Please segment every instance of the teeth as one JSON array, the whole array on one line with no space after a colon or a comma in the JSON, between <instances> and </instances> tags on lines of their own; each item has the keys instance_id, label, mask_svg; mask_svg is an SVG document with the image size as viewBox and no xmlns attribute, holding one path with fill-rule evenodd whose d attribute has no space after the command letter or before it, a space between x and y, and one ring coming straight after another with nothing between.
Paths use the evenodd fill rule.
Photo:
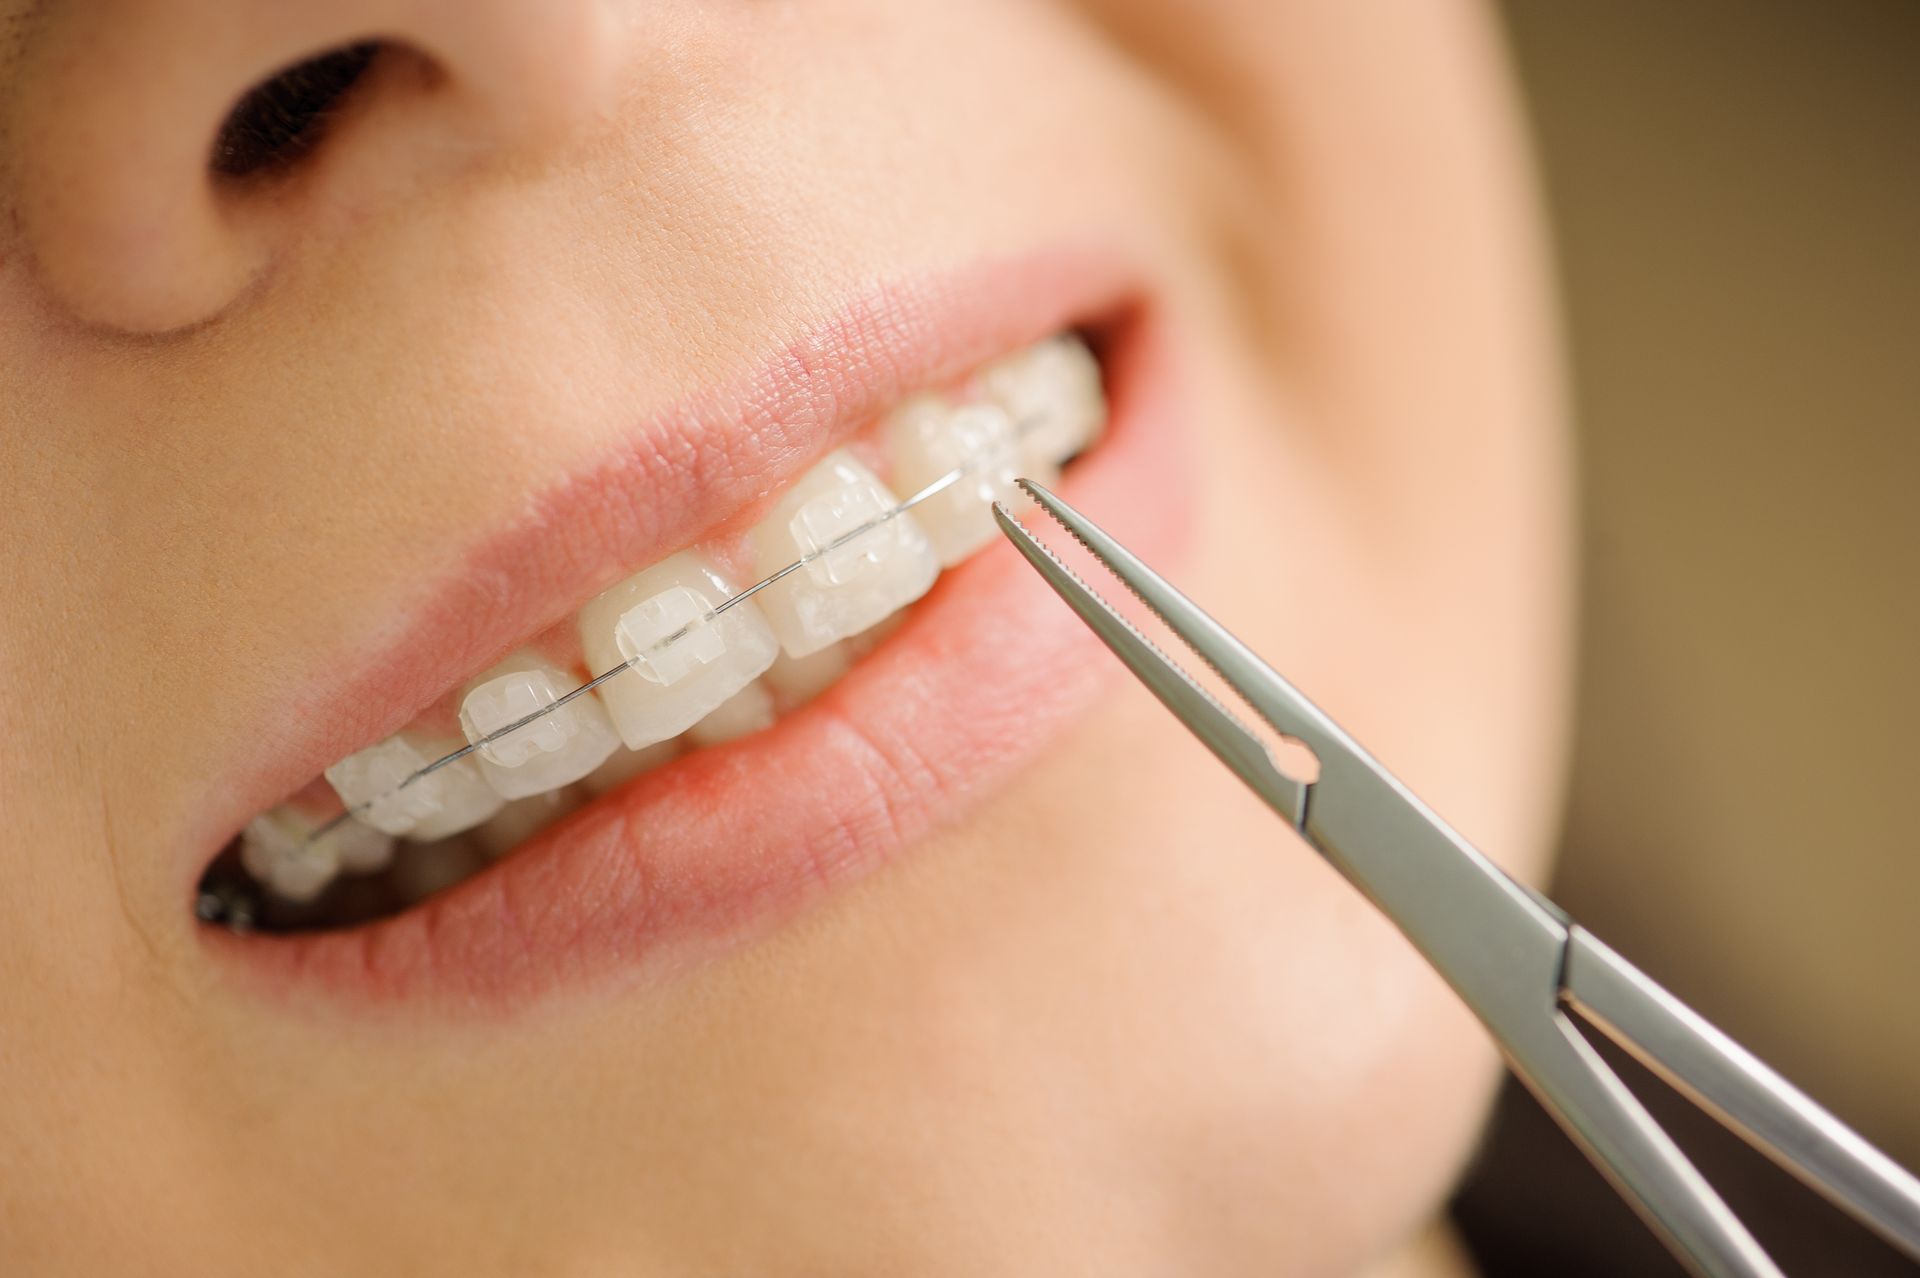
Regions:
<instances>
[{"instance_id":1,"label":"teeth","mask_svg":"<svg viewBox=\"0 0 1920 1278\"><path fill-rule=\"evenodd\" d=\"M714 746L767 729L783 711L815 699L890 634L939 575L996 537L993 503L1010 499L1022 474L1051 485L1065 463L1097 442L1108 417L1099 364L1082 339L1062 334L985 366L955 395L924 393L906 400L881 423L893 488L844 449L828 454L782 497L747 537L755 578L785 575L715 617L709 614L735 591L708 556L685 550L607 590L582 608L577 621L583 661L595 674L625 668L591 692L557 704L582 683L571 671L525 650L470 683L459 711L460 728L475 751L421 776L421 770L461 748L462 741L408 729L336 763L324 775L355 817L315 840L319 819L288 803L250 822L239 841L243 866L287 908L316 900L341 873L365 876L390 866L388 877L355 881L354 889L393 890L411 902L458 880L583 804L692 747ZM897 504L956 471L959 478L904 513ZM333 916L350 892L343 886L318 907ZM409 840L396 860L394 837Z\"/></svg>"},{"instance_id":2,"label":"teeth","mask_svg":"<svg viewBox=\"0 0 1920 1278\"><path fill-rule=\"evenodd\" d=\"M682 747L677 738L637 749L618 749L599 767L582 780L582 787L591 795L597 796L607 793L639 775L663 765L679 755Z\"/></svg>"},{"instance_id":3,"label":"teeth","mask_svg":"<svg viewBox=\"0 0 1920 1278\"><path fill-rule=\"evenodd\" d=\"M604 708L590 692L493 742L479 746L476 755L488 786L510 800L548 791L580 779L600 765L620 743ZM483 676L464 696L459 719L468 741L473 743L556 701L582 684L573 675L529 652L515 655Z\"/></svg>"},{"instance_id":4,"label":"teeth","mask_svg":"<svg viewBox=\"0 0 1920 1278\"><path fill-rule=\"evenodd\" d=\"M694 745L704 747L720 745L771 727L776 717L772 695L764 683L754 680L688 730L687 736Z\"/></svg>"},{"instance_id":5,"label":"teeth","mask_svg":"<svg viewBox=\"0 0 1920 1278\"><path fill-rule=\"evenodd\" d=\"M422 781L440 781L438 792L440 811L422 818L406 835L411 840L426 842L440 840L473 828L498 811L506 800L489 785L472 754L436 769ZM456 737L426 739L420 744L430 760L437 760L457 750L465 743Z\"/></svg>"},{"instance_id":6,"label":"teeth","mask_svg":"<svg viewBox=\"0 0 1920 1278\"><path fill-rule=\"evenodd\" d=\"M359 820L390 835L406 835L422 841L444 837L475 825L498 809L502 800L488 788L471 756L447 764L400 787L421 768L458 748L463 743L451 738L431 738L404 731L342 760L324 773L346 807L357 809Z\"/></svg>"},{"instance_id":7,"label":"teeth","mask_svg":"<svg viewBox=\"0 0 1920 1278\"><path fill-rule=\"evenodd\" d=\"M904 494L912 494L955 470L964 471L962 478L916 506L913 513L932 542L943 567L956 565L998 534L991 512L994 501L1010 499L1023 466L1020 435L1007 411L996 404L955 405L937 396L924 394L907 402L888 419L887 428L896 484Z\"/></svg>"},{"instance_id":8,"label":"teeth","mask_svg":"<svg viewBox=\"0 0 1920 1278\"><path fill-rule=\"evenodd\" d=\"M393 888L403 903L414 904L467 878L484 866L485 860L464 836L431 843L411 844L402 849L396 858L391 873Z\"/></svg>"},{"instance_id":9,"label":"teeth","mask_svg":"<svg viewBox=\"0 0 1920 1278\"><path fill-rule=\"evenodd\" d=\"M845 645L851 662L859 662L899 631L906 622L908 613L903 609L893 613L865 631L847 641Z\"/></svg>"},{"instance_id":10,"label":"teeth","mask_svg":"<svg viewBox=\"0 0 1920 1278\"><path fill-rule=\"evenodd\" d=\"M311 837L322 821L283 804L252 820L242 832L240 854L245 870L281 898L298 903L315 899L341 870L364 874L384 867L392 855L393 841L389 835L350 818L317 839Z\"/></svg>"},{"instance_id":11,"label":"teeth","mask_svg":"<svg viewBox=\"0 0 1920 1278\"><path fill-rule=\"evenodd\" d=\"M347 807L363 808L359 818L380 831L394 835L407 833L424 817L433 814L439 806L433 777L426 777L403 789L396 788L434 757L423 753L404 732L360 751L327 768L324 775Z\"/></svg>"},{"instance_id":12,"label":"teeth","mask_svg":"<svg viewBox=\"0 0 1920 1278\"><path fill-rule=\"evenodd\" d=\"M848 643L842 642L830 645L805 657L795 658L782 653L767 671L764 680L788 707L795 707L812 700L846 673L853 663L854 656Z\"/></svg>"},{"instance_id":13,"label":"teeth","mask_svg":"<svg viewBox=\"0 0 1920 1278\"><path fill-rule=\"evenodd\" d=\"M1098 362L1081 338L1063 335L1039 343L1014 354L983 371L979 381L987 397L1004 409L1022 432L1022 452L1026 475L1048 486L1057 481L1061 465L1094 444L1105 426L1107 410Z\"/></svg>"},{"instance_id":14,"label":"teeth","mask_svg":"<svg viewBox=\"0 0 1920 1278\"><path fill-rule=\"evenodd\" d=\"M938 573L938 562L925 534L911 514L900 514L833 548L761 592L762 608L787 655L801 658L863 630L927 592ZM845 536L896 506L896 499L869 470L843 451L836 451L807 473L751 534L758 575L765 576Z\"/></svg>"},{"instance_id":15,"label":"teeth","mask_svg":"<svg viewBox=\"0 0 1920 1278\"><path fill-rule=\"evenodd\" d=\"M492 818L475 829L470 837L480 850L492 857L503 855L538 832L584 805L590 797L582 789L570 786L520 799L506 805Z\"/></svg>"},{"instance_id":16,"label":"teeth","mask_svg":"<svg viewBox=\"0 0 1920 1278\"><path fill-rule=\"evenodd\" d=\"M710 621L701 618L733 593L731 586L702 555L683 551L617 585L588 604L578 620L585 661L598 672L631 660L634 666L597 689L627 747L637 750L678 736L748 686L774 662L779 647L765 618L752 600L741 601ZM688 632L676 639L669 639L684 626Z\"/></svg>"}]
</instances>

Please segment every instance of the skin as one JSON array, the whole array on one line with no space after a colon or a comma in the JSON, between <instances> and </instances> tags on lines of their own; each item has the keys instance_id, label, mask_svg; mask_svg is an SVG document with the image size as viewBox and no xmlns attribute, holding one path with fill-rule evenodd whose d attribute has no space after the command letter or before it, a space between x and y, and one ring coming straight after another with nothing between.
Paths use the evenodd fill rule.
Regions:
<instances>
[{"instance_id":1,"label":"skin","mask_svg":"<svg viewBox=\"0 0 1920 1278\"><path fill-rule=\"evenodd\" d=\"M1202 515L1182 584L1297 680L1482 847L1529 879L1543 872L1560 778L1567 583L1562 438L1532 212L1505 76L1485 15L1467 6L1150 0L579 4L379 0L295 9L266 0L0 1L15 39L0 85L0 571L0 810L8 814L0 939L0 1269L37 1273L319 1273L1443 1273L1456 1261L1424 1231L1472 1145L1497 1068L1477 1028L1383 920L1299 846L1140 691L1124 683L1011 787L892 866L747 943L622 993L550 999L508 1018L368 1018L323 1002L269 1004L224 981L197 940L172 851L248 718L390 615L458 540L604 449L621 423L739 371L873 281L1106 233L1140 258L1183 345ZM373 31L415 47L376 74L339 131L286 180L213 193L205 146L230 102L280 65Z\"/></svg>"}]
</instances>

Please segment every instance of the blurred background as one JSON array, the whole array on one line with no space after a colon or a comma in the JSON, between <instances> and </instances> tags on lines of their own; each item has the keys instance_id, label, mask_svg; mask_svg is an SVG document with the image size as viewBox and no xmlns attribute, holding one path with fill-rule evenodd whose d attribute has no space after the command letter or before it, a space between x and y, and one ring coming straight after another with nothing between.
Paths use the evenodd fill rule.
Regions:
<instances>
[{"instance_id":1,"label":"blurred background","mask_svg":"<svg viewBox=\"0 0 1920 1278\"><path fill-rule=\"evenodd\" d=\"M1584 514L1583 662L1573 792L1555 896L1608 941L1911 1168L1920 1166L1920 686L1920 46L1920 4L1912 0L1611 0L1603 5L1511 0L1501 6L1532 121L1557 247L1578 409ZM1525 1095L1510 1087L1455 1213L1489 1276L1681 1273ZM1791 1274L1863 1275L1920 1273L1637 1069L1621 1069Z\"/></svg>"}]
</instances>

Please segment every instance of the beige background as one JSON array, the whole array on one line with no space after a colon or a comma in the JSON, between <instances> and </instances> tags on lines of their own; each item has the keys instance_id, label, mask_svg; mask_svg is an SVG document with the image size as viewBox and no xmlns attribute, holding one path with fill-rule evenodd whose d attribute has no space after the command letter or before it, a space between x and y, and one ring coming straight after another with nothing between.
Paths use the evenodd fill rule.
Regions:
<instances>
[{"instance_id":1,"label":"beige background","mask_svg":"<svg viewBox=\"0 0 1920 1278\"><path fill-rule=\"evenodd\" d=\"M1920 737L1920 225L1920 4L1762 0L1580 4L1517 0L1504 6L1529 100L1559 243L1581 415L1586 581L1580 728L1567 844L1556 894L1598 932L1910 1165L1920 1163Z\"/></svg>"}]
</instances>

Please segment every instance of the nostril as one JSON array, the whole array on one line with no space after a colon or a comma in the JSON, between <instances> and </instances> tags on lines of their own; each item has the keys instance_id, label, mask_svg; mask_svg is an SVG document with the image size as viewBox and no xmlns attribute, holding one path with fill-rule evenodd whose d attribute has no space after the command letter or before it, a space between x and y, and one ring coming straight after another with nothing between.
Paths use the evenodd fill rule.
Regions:
<instances>
[{"instance_id":1,"label":"nostril","mask_svg":"<svg viewBox=\"0 0 1920 1278\"><path fill-rule=\"evenodd\" d=\"M364 41L334 49L286 68L249 89L228 114L216 136L208 164L215 173L235 179L289 167L322 141L330 121L383 48L380 41Z\"/></svg>"}]
</instances>

